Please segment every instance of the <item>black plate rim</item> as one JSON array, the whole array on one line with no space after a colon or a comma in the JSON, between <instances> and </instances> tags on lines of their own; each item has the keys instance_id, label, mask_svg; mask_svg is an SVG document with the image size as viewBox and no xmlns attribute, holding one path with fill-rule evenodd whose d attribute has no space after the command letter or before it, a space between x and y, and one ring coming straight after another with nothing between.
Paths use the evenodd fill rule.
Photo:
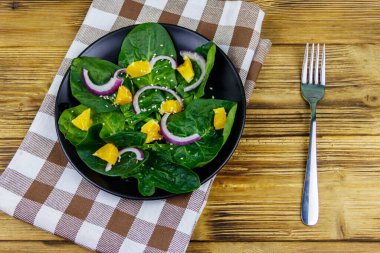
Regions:
<instances>
[{"instance_id":1,"label":"black plate rim","mask_svg":"<svg viewBox=\"0 0 380 253\"><path fill-rule=\"evenodd\" d=\"M58 100L64 81L70 72L70 68L68 68L61 82L56 96L54 109L55 109L54 115L55 117L55 126L60 146L66 157L70 163L81 176L86 179L86 181L98 188L113 195L124 198L134 200L159 200L182 195L190 193L185 193L177 194L168 192L167 194L163 194L158 196L131 196L119 193L106 188L97 184L89 178L79 169L77 167L68 154L62 143L58 123L59 115ZM219 172L225 165L229 160L235 151L239 143L242 136L245 125L246 117L246 98L242 81L239 74L236 69L234 65L230 59L223 50L220 49L218 45L216 45L218 50L224 57L226 59L229 66L235 73L238 78L239 85L239 90L242 96L243 100L243 113L242 126L240 127L237 140L234 145L228 156L226 156L220 166L212 173L207 177L200 182L202 185L207 182ZM85 52L88 49L101 40L109 36L122 30L132 29L139 24L133 24L135 25L126 26L113 31L106 34L96 40L86 47L77 57L82 56ZM173 27L171 28L186 30L199 36L208 41L211 41L201 34L188 28L176 25L165 23L157 22L165 27Z\"/></svg>"}]
</instances>

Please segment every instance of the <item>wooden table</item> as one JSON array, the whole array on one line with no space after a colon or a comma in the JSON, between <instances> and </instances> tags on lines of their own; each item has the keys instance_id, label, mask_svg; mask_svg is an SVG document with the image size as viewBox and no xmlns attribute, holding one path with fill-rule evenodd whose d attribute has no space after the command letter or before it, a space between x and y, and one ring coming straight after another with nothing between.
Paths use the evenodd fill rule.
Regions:
<instances>
[{"instance_id":1,"label":"wooden table","mask_svg":"<svg viewBox=\"0 0 380 253\"><path fill-rule=\"evenodd\" d=\"M380 45L380 4L379 0L355 1L330 0L290 1L258 0L266 13L262 36L272 40L273 46L264 66L247 111L247 122L242 140L232 159L215 180L209 200L197 226L189 247L190 252L380 252L380 246ZM54 76L88 9L90 1L63 0L59 1L22 1L0 0L0 173L8 164L28 129ZM300 220L300 203L307 152L309 124L309 108L301 97L299 86L300 67L306 42L327 42L327 88L326 95L318 109L319 186L320 192L320 220L316 227L305 227ZM0 252L86 252L87 250L0 213Z\"/></svg>"}]
</instances>

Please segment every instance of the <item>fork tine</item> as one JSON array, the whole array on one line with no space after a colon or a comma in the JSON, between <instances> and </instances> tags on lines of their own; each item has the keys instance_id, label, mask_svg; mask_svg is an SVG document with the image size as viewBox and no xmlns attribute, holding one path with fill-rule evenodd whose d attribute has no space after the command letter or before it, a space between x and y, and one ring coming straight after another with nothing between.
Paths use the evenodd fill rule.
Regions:
<instances>
[{"instance_id":1,"label":"fork tine","mask_svg":"<svg viewBox=\"0 0 380 253\"><path fill-rule=\"evenodd\" d=\"M307 42L305 49L303 64L302 71L302 76L301 81L304 85L307 81L307 71L308 55L308 51L309 45Z\"/></svg>"},{"instance_id":2,"label":"fork tine","mask_svg":"<svg viewBox=\"0 0 380 253\"><path fill-rule=\"evenodd\" d=\"M319 84L318 76L319 74L318 68L319 66L319 42L317 45L316 55L315 62L314 77L314 84Z\"/></svg>"},{"instance_id":3,"label":"fork tine","mask_svg":"<svg viewBox=\"0 0 380 253\"><path fill-rule=\"evenodd\" d=\"M326 61L325 56L325 43L323 46L322 56L321 71L321 85L325 85L325 65Z\"/></svg>"},{"instance_id":4,"label":"fork tine","mask_svg":"<svg viewBox=\"0 0 380 253\"><path fill-rule=\"evenodd\" d=\"M312 77L313 79L313 69L314 53L314 44L313 42L310 56L309 75L308 84L312 84L313 82Z\"/></svg>"}]
</instances>

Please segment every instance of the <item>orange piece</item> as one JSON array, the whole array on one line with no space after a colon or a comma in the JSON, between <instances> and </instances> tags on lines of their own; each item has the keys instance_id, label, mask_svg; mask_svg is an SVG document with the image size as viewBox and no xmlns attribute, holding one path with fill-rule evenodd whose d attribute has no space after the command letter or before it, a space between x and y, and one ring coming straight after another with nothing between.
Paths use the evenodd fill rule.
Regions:
<instances>
[{"instance_id":1,"label":"orange piece","mask_svg":"<svg viewBox=\"0 0 380 253\"><path fill-rule=\"evenodd\" d=\"M178 66L177 70L182 76L186 81L188 83L190 83L193 79L195 74L192 65L192 63L189 57L187 56L186 56L182 59L184 59L184 63L179 66Z\"/></svg>"},{"instance_id":2,"label":"orange piece","mask_svg":"<svg viewBox=\"0 0 380 253\"><path fill-rule=\"evenodd\" d=\"M225 107L220 107L222 108L217 108L213 110L215 114L214 117L214 126L216 130L220 130L225 128L224 127L226 122L226 112L224 108Z\"/></svg>"},{"instance_id":3,"label":"orange piece","mask_svg":"<svg viewBox=\"0 0 380 253\"><path fill-rule=\"evenodd\" d=\"M154 120L152 119L143 125L141 129L141 132L147 134L147 139L146 137L145 143L150 143L156 140L158 140L162 139L162 137L159 132L160 132L160 127L158 123Z\"/></svg>"},{"instance_id":4,"label":"orange piece","mask_svg":"<svg viewBox=\"0 0 380 253\"><path fill-rule=\"evenodd\" d=\"M82 130L83 131L88 131L88 130L91 126L93 123L93 122L90 116L91 116L91 109L89 108L85 110L79 115L74 119L71 121L74 126Z\"/></svg>"},{"instance_id":5,"label":"orange piece","mask_svg":"<svg viewBox=\"0 0 380 253\"><path fill-rule=\"evenodd\" d=\"M160 112L161 114L168 113L173 114L182 111L182 107L178 100L167 100L163 102L162 103L160 108Z\"/></svg>"},{"instance_id":6,"label":"orange piece","mask_svg":"<svg viewBox=\"0 0 380 253\"><path fill-rule=\"evenodd\" d=\"M134 78L146 75L146 74L150 73L152 69L150 65L149 61L137 61L132 63L126 68L126 72L130 77Z\"/></svg>"},{"instance_id":7,"label":"orange piece","mask_svg":"<svg viewBox=\"0 0 380 253\"><path fill-rule=\"evenodd\" d=\"M128 88L122 85L118 88L118 90L117 95L115 99L115 104L119 105L123 105L128 104L132 102L132 94Z\"/></svg>"},{"instance_id":8,"label":"orange piece","mask_svg":"<svg viewBox=\"0 0 380 253\"><path fill-rule=\"evenodd\" d=\"M95 152L93 155L98 157L103 160L106 161L111 164L114 165L118 159L119 156L117 147L113 144L109 143L107 143Z\"/></svg>"}]
</instances>

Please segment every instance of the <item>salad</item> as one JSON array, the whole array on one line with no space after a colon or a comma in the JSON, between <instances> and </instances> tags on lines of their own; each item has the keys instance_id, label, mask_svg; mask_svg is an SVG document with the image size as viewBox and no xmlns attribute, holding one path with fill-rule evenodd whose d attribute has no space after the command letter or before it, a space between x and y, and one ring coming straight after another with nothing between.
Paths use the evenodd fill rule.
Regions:
<instances>
[{"instance_id":1,"label":"salad","mask_svg":"<svg viewBox=\"0 0 380 253\"><path fill-rule=\"evenodd\" d=\"M181 51L179 57L168 33L162 25L155 23L145 23L137 26L127 34L122 44L117 65L103 59L82 56L73 60L70 72L70 86L72 94L80 104L62 112L58 122L59 130L75 148L79 156L88 167L96 172L110 177L133 178L137 179L139 192L144 196L151 196L159 188L175 194L190 192L200 187L200 179L193 169L199 169L214 159L228 138L233 124L238 103L225 100L203 98L206 84L210 73L214 65L216 46L212 41L198 46L194 51Z\"/></svg>"}]
</instances>

